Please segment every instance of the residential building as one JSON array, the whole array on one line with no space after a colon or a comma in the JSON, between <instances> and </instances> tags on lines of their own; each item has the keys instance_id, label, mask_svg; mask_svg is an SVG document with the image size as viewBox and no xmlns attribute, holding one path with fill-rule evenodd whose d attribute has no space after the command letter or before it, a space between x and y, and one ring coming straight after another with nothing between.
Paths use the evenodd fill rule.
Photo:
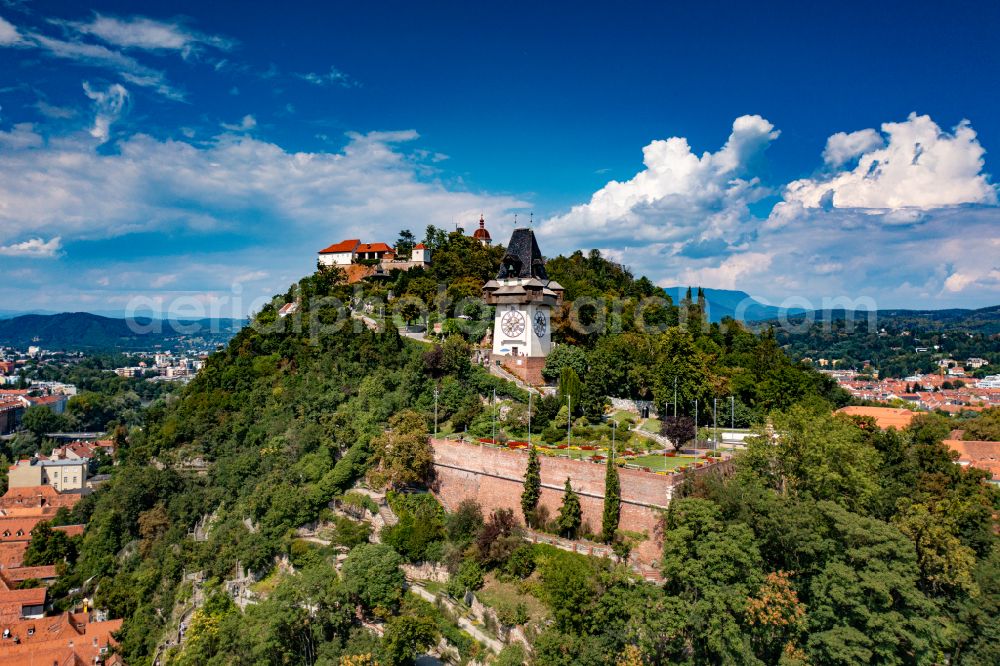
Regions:
<instances>
[{"instance_id":1,"label":"residential building","mask_svg":"<svg viewBox=\"0 0 1000 666\"><path fill-rule=\"evenodd\" d=\"M50 394L52 395L32 396L25 396L24 399L29 407L34 406L44 406L54 413L59 414L64 413L68 400L68 396L61 394Z\"/></svg>"},{"instance_id":2,"label":"residential building","mask_svg":"<svg viewBox=\"0 0 1000 666\"><path fill-rule=\"evenodd\" d=\"M996 389L1000 389L1000 373L995 375L989 375L980 380L976 384L976 388Z\"/></svg>"},{"instance_id":3,"label":"residential building","mask_svg":"<svg viewBox=\"0 0 1000 666\"><path fill-rule=\"evenodd\" d=\"M958 464L965 466L977 468L989 472L991 476L990 481L994 484L1000 486L1000 442L962 440L962 430L952 431L950 438L946 439L943 443L958 454Z\"/></svg>"},{"instance_id":4,"label":"residential building","mask_svg":"<svg viewBox=\"0 0 1000 666\"><path fill-rule=\"evenodd\" d=\"M0 435L6 435L14 432L20 427L21 419L26 408L25 403L21 400L17 398L0 396Z\"/></svg>"},{"instance_id":5,"label":"residential building","mask_svg":"<svg viewBox=\"0 0 1000 666\"><path fill-rule=\"evenodd\" d=\"M880 429L896 428L901 430L907 427L917 413L906 409L883 407L848 406L837 410L837 413L845 414L851 416L873 417L877 425Z\"/></svg>"},{"instance_id":6,"label":"residential building","mask_svg":"<svg viewBox=\"0 0 1000 666\"><path fill-rule=\"evenodd\" d=\"M14 465L10 466L8 473L8 484L10 488L22 488L49 485L60 492L85 489L88 473L88 460L82 459L67 459L47 460L34 458L29 460L20 460Z\"/></svg>"},{"instance_id":7,"label":"residential building","mask_svg":"<svg viewBox=\"0 0 1000 666\"><path fill-rule=\"evenodd\" d=\"M966 368L971 369L978 369L989 364L988 360L982 358L976 357L971 357L966 362Z\"/></svg>"},{"instance_id":8,"label":"residential building","mask_svg":"<svg viewBox=\"0 0 1000 666\"><path fill-rule=\"evenodd\" d=\"M318 260L321 265L328 266L345 266L353 263L355 251L360 244L360 239L349 239L331 245L319 251L318 256Z\"/></svg>"},{"instance_id":9,"label":"residential building","mask_svg":"<svg viewBox=\"0 0 1000 666\"><path fill-rule=\"evenodd\" d=\"M93 621L88 613L67 612L49 617L34 617L11 619L4 618L0 635L0 662L8 666L83 665L112 666L123 663L120 656L111 653L111 648L116 645L114 634L121 629L122 620Z\"/></svg>"}]
</instances>

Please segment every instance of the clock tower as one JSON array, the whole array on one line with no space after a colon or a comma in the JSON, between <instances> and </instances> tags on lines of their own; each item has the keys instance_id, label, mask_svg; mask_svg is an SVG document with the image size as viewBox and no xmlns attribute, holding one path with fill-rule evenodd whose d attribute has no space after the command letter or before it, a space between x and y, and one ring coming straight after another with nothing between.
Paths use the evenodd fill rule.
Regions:
<instances>
[{"instance_id":1,"label":"clock tower","mask_svg":"<svg viewBox=\"0 0 1000 666\"><path fill-rule=\"evenodd\" d=\"M544 261L532 230L528 228L514 229L496 279L488 281L483 289L485 302L496 307L491 360L530 383L543 384L541 372L551 348L551 311L562 302L563 287L547 276Z\"/></svg>"}]
</instances>

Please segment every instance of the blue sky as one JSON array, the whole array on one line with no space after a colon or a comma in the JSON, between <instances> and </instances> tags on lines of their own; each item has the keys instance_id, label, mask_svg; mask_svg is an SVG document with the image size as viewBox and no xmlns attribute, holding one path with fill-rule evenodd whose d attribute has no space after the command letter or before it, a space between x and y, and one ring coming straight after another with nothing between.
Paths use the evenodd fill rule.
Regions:
<instances>
[{"instance_id":1,"label":"blue sky","mask_svg":"<svg viewBox=\"0 0 1000 666\"><path fill-rule=\"evenodd\" d=\"M1000 211L993 171L1000 144L1000 51L995 46L1000 10L995 3L937 5L768 3L766 9L742 3L513 4L490 9L463 3L325 3L275 7L243 3L95 4L0 1L0 309L117 310L138 304L191 310L211 304L225 312L244 311L313 268L316 249L348 236L392 242L400 228L472 226L483 211L496 238L505 239L514 222L533 213L544 252L597 248L664 285L687 283L742 289L768 300L871 299L881 307L976 307L1000 303Z\"/></svg>"}]
</instances>

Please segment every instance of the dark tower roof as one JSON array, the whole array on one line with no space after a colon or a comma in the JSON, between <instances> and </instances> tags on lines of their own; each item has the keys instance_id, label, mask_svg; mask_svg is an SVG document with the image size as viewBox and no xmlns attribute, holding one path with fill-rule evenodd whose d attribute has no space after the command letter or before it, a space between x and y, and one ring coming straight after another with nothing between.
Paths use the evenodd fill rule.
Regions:
<instances>
[{"instance_id":1,"label":"dark tower roof","mask_svg":"<svg viewBox=\"0 0 1000 666\"><path fill-rule=\"evenodd\" d=\"M509 242L496 279L517 278L536 278L548 282L548 278L541 253L532 230L528 228L516 228L513 232Z\"/></svg>"}]
</instances>

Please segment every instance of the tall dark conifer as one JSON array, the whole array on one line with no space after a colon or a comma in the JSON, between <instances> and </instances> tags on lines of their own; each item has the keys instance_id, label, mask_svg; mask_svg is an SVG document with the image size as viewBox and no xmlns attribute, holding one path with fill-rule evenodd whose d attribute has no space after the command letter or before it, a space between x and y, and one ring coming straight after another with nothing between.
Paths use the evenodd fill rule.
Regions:
<instances>
[{"instance_id":1,"label":"tall dark conifer","mask_svg":"<svg viewBox=\"0 0 1000 666\"><path fill-rule=\"evenodd\" d=\"M529 455L524 478L524 488L521 497L521 503L522 511L526 525L533 526L534 519L540 496L541 489L540 470L540 462L536 448L532 443L529 448Z\"/></svg>"},{"instance_id":2,"label":"tall dark conifer","mask_svg":"<svg viewBox=\"0 0 1000 666\"><path fill-rule=\"evenodd\" d=\"M572 488L569 477L567 477L565 484L565 492L562 504L559 511L557 522L560 534L564 537L572 539L576 538L578 532L582 522L582 510L579 498Z\"/></svg>"},{"instance_id":3,"label":"tall dark conifer","mask_svg":"<svg viewBox=\"0 0 1000 666\"><path fill-rule=\"evenodd\" d=\"M609 459L606 468L604 506L602 520L602 538L605 543L610 543L614 540L618 527L621 508L621 491L620 480L617 467L613 459Z\"/></svg>"}]
</instances>

